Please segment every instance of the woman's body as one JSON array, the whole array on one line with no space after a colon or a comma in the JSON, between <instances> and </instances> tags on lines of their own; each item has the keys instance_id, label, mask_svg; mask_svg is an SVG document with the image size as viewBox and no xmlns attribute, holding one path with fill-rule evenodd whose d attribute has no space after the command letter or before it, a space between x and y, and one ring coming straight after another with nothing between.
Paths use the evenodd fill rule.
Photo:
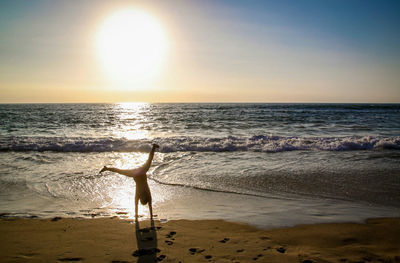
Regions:
<instances>
[{"instance_id":1,"label":"woman's body","mask_svg":"<svg viewBox=\"0 0 400 263\"><path fill-rule=\"evenodd\" d=\"M152 201L150 189L147 182L147 174L146 174L149 169L154 156L155 149L160 147L154 143L152 149L146 162L143 166L133 169L121 169L109 167L104 166L100 173L107 171L115 172L126 176L131 177L135 180L136 185L135 202L135 217L137 221L138 215L138 205L139 199L142 205L149 205L150 214L151 218L153 217L152 206Z\"/></svg>"}]
</instances>

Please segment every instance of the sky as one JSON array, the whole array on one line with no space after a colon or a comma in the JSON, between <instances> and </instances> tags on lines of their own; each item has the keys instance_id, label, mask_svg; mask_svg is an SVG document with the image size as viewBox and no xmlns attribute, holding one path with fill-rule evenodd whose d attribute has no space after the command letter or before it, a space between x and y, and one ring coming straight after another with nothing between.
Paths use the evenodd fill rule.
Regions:
<instances>
[{"instance_id":1,"label":"sky","mask_svg":"<svg viewBox=\"0 0 400 263\"><path fill-rule=\"evenodd\" d=\"M120 102L312 102L353 103L400 103L400 1L347 0L247 1L226 0L172 1L96 1L92 0L74 1L38 1L1 0L0 5L0 103ZM156 70L150 69L151 77L143 77L133 74L117 80L115 71L121 70L122 66L105 67L104 52L98 49L99 33L111 16L122 10L140 10L154 19L165 37L164 54ZM154 52L145 48L140 52L142 65ZM124 66L139 60L129 59ZM157 46L162 44L146 43Z\"/></svg>"}]
</instances>

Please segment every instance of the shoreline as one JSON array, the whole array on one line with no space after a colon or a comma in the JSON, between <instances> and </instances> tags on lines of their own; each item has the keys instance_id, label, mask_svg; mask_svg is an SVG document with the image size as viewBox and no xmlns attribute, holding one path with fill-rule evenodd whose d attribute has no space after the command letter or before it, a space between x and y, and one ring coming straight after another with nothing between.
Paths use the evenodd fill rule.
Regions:
<instances>
[{"instance_id":1,"label":"shoreline","mask_svg":"<svg viewBox=\"0 0 400 263\"><path fill-rule=\"evenodd\" d=\"M250 225L265 230L273 228L290 227L306 224L335 223L342 223L351 222L360 223L370 218L396 218L400 216L400 207L381 206L360 202L345 200L325 198L316 198L304 196L277 196L263 197L222 192L211 192L199 189L158 184L150 179L149 183L153 193L153 209L156 213L155 219L165 222L182 219L193 220L214 220L219 219L234 223L236 222ZM56 217L75 219L84 219L117 217L122 220L134 220L134 194L131 188L127 195L118 196L118 199L123 201L123 206L107 207L90 206L84 207L71 203L69 207L60 208L61 204L45 202L36 204L47 209L36 212L31 209L24 211L3 210L0 214L0 219L15 218L40 219L50 219ZM139 217L140 221L149 219L149 213L148 206L139 205Z\"/></svg>"},{"instance_id":2,"label":"shoreline","mask_svg":"<svg viewBox=\"0 0 400 263\"><path fill-rule=\"evenodd\" d=\"M113 218L77 219L56 217L49 219L0 218L0 232L3 239L1 243L0 256L3 262L159 262L301 262L305 263L316 262L400 262L400 217L368 219L363 223L326 223L267 229L261 229L242 223L234 223L221 220L173 220L163 223L147 220L135 224L132 220Z\"/></svg>"}]
</instances>

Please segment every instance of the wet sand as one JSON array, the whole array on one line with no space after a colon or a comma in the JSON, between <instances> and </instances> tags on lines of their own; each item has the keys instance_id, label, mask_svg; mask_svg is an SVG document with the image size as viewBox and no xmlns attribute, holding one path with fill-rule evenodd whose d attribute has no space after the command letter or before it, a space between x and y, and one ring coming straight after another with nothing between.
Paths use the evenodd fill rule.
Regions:
<instances>
[{"instance_id":1,"label":"wet sand","mask_svg":"<svg viewBox=\"0 0 400 263\"><path fill-rule=\"evenodd\" d=\"M370 219L363 224L353 223L302 225L296 227L262 230L248 225L228 222L220 220L176 220L165 223L145 221L135 224L131 221L114 218L84 219L59 218L47 219L0 219L0 231L1 237L0 262L111 262L115 263L130 262L295 262L400 262L400 218Z\"/></svg>"}]
</instances>

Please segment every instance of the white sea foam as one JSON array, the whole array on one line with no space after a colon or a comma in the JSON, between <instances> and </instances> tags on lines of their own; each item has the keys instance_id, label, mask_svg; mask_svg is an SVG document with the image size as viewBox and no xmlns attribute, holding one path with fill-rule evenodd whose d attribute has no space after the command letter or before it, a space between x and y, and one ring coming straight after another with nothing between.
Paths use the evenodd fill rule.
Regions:
<instances>
[{"instance_id":1,"label":"white sea foam","mask_svg":"<svg viewBox=\"0 0 400 263\"><path fill-rule=\"evenodd\" d=\"M191 137L187 136L175 137L170 137L136 140L108 138L99 139L97 138L72 138L50 137L20 137L2 138L0 141L0 151L36 151L73 152L147 152L152 142L158 142L161 146L160 151L165 153L172 152L228 152L241 151L264 152L277 152L303 150L338 151L367 150L380 150L385 149L400 150L400 136L389 137L375 136L353 137L355 136L343 137L293 137L271 136L258 135L249 137L231 136L218 138L212 137Z\"/></svg>"}]
</instances>

